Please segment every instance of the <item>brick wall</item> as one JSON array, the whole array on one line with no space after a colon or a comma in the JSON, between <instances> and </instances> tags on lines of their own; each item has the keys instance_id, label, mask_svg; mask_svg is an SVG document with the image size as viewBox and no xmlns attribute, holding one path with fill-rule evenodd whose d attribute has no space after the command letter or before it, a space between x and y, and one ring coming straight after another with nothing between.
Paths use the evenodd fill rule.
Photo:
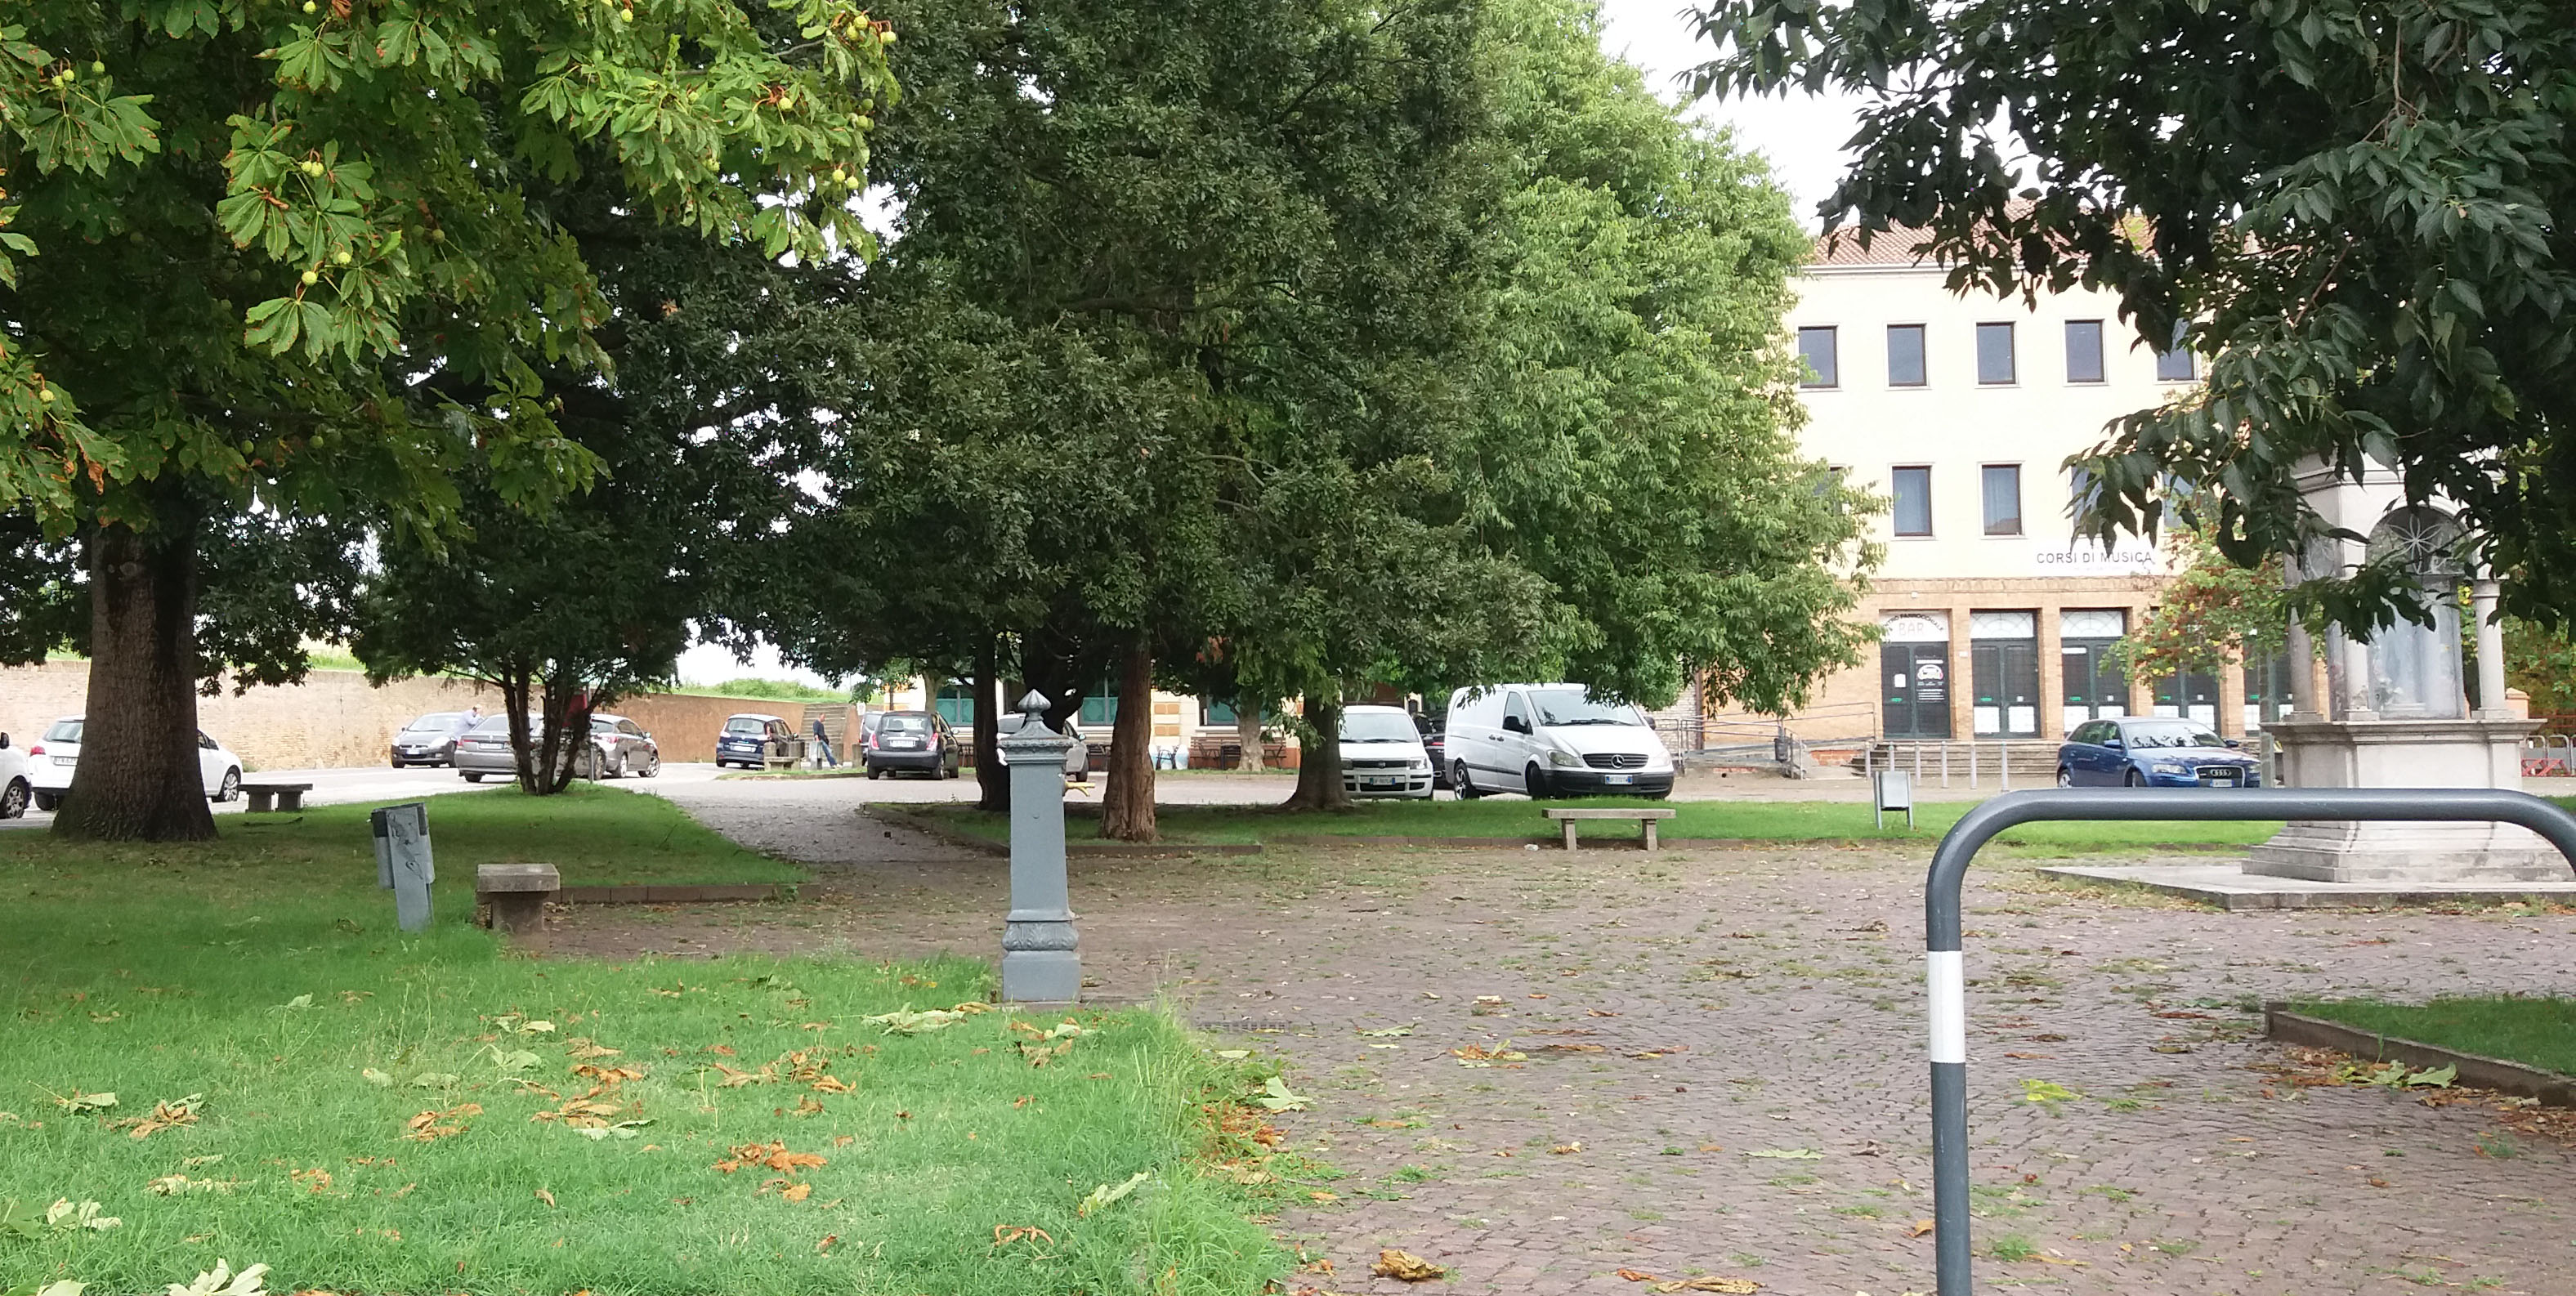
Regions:
<instances>
[{"instance_id":1,"label":"brick wall","mask_svg":"<svg viewBox=\"0 0 2576 1296\"><path fill-rule=\"evenodd\" d=\"M498 691L471 681L417 678L370 688L361 672L316 670L299 687L254 689L239 696L229 693L199 700L201 728L241 755L251 771L383 764L392 735L407 721L426 712L463 710L479 704L488 714L502 708ZM797 705L746 699L655 694L625 699L613 708L653 733L667 761L703 762L712 759L715 736L727 715L748 710L797 718ZM35 740L54 719L84 711L89 669L85 661L0 669L0 728L20 748Z\"/></svg>"}]
</instances>

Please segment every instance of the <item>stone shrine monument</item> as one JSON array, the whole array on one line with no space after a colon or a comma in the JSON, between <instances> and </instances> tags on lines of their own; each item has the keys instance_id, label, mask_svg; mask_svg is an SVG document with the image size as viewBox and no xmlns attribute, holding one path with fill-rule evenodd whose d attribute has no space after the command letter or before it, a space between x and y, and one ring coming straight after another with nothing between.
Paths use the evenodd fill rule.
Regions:
<instances>
[{"instance_id":1,"label":"stone shrine monument","mask_svg":"<svg viewBox=\"0 0 2576 1296\"><path fill-rule=\"evenodd\" d=\"M2408 504L2395 473L2374 466L2359 483L2314 464L2300 477L2301 490L2332 526L2368 539L2321 541L2291 575L2292 581L2351 572L2367 559L2396 555L2417 574L2431 626L2400 619L2365 643L2331 630L2322 651L2328 684L2320 713L2314 688L2297 691L2302 708L2265 728L2279 742L2275 776L2282 786L2318 788L2520 788L2520 744L2538 726L2506 710L2501 631L2491 620L2497 606L2498 583L2462 549L2460 530L2439 507ZM2501 824L2409 822L2373 823L2294 822L2250 853L2246 874L2335 883L2498 883L2566 881L2567 864L2545 841L2523 828ZM2469 579L2477 644L2479 709L2471 711L2464 687L2457 589ZM2309 635L2294 623L2288 644L2294 664L2316 657Z\"/></svg>"}]
</instances>

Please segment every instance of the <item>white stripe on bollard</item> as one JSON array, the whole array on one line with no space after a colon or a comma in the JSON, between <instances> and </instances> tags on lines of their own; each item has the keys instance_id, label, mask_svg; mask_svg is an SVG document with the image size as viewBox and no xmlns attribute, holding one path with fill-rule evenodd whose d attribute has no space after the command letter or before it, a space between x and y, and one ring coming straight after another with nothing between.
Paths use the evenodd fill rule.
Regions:
<instances>
[{"instance_id":1,"label":"white stripe on bollard","mask_svg":"<svg viewBox=\"0 0 2576 1296\"><path fill-rule=\"evenodd\" d=\"M1929 1060L1933 1063L1965 1063L1964 956L1961 950L1927 952L1927 983L1929 1006Z\"/></svg>"}]
</instances>

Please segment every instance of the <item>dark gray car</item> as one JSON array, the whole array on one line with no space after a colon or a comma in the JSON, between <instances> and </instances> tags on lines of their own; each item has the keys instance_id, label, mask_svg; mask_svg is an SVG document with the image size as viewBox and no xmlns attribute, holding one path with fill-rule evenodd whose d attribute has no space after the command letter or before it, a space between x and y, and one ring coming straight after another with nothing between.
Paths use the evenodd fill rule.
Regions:
<instances>
[{"instance_id":1,"label":"dark gray car","mask_svg":"<svg viewBox=\"0 0 2576 1296\"><path fill-rule=\"evenodd\" d=\"M517 776L515 756L510 743L507 713L498 713L487 717L457 739L453 765L467 782L481 782L486 776L509 778ZM615 717L594 717L592 741L570 743L575 777L593 780L601 778L609 763L597 733L599 719L614 721ZM530 737L532 744L540 741L532 716ZM658 750L651 765L658 772Z\"/></svg>"},{"instance_id":2,"label":"dark gray car","mask_svg":"<svg viewBox=\"0 0 2576 1296\"><path fill-rule=\"evenodd\" d=\"M421 715L403 727L390 742L390 758L392 767L401 768L415 765L453 766L458 738L475 724L475 718L467 712L441 712Z\"/></svg>"},{"instance_id":3,"label":"dark gray car","mask_svg":"<svg viewBox=\"0 0 2576 1296\"><path fill-rule=\"evenodd\" d=\"M959 739L944 717L930 711L891 711L879 713L876 723L864 731L859 758L868 777L874 779L889 771L915 771L929 774L934 778L957 778L962 762Z\"/></svg>"}]
</instances>

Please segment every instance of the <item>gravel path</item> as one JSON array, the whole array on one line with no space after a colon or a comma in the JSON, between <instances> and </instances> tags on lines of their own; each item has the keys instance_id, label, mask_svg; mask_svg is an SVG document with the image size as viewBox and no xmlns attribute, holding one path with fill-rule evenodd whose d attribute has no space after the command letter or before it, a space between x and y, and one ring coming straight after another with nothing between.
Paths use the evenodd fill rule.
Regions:
<instances>
[{"instance_id":1,"label":"gravel path","mask_svg":"<svg viewBox=\"0 0 2576 1296\"><path fill-rule=\"evenodd\" d=\"M1299 1147L1344 1172L1276 1227L1334 1269L1293 1275L1292 1292L1422 1291L1366 1274L1379 1247L1404 1247L1453 1270L1449 1292L1645 1292L1618 1273L1751 1278L1767 1293L1888 1296L1930 1289L1929 1168L1919 992L1921 856L1892 850L1769 849L1638 852L1303 850L1234 858L1077 861L1073 881L1094 995L1171 998L1204 1026L1283 1054L1313 1109L1282 1120ZM2237 1005L2262 997L2369 992L2415 997L2456 990L2567 991L2576 918L2414 913L2228 913L2064 890L1995 860L1970 885L1971 1079L1980 1284L2089 1293L2267 1296L2404 1291L2422 1285L2557 1296L2576 1291L2570 1149L2508 1132L2494 1112L2371 1089L2297 1087L2260 1068L2282 1061ZM602 954L841 950L873 956L995 949L1006 884L1001 860L958 853L818 800L729 793L682 803L744 842L816 862L819 881L798 904L575 912L562 942Z\"/></svg>"}]
</instances>

